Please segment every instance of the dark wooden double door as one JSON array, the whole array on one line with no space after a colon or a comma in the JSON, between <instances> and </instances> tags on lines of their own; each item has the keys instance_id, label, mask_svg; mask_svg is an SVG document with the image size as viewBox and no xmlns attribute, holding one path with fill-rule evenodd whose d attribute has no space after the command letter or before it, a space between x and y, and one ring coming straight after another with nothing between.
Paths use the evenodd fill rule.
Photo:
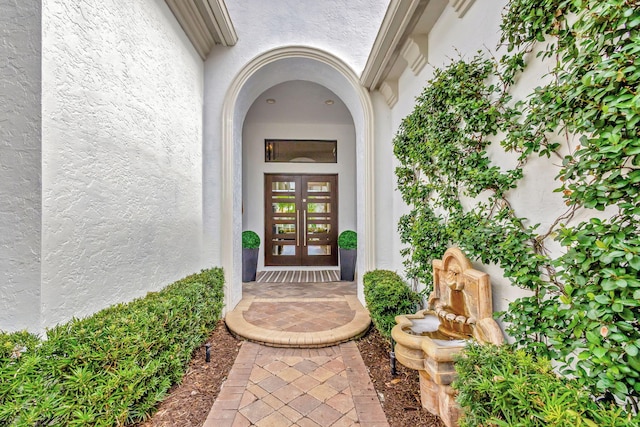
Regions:
<instances>
[{"instance_id":1,"label":"dark wooden double door","mask_svg":"<svg viewBox=\"0 0 640 427\"><path fill-rule=\"evenodd\" d=\"M338 186L338 175L272 174L265 174L265 266L338 266L337 244Z\"/></svg>"}]
</instances>

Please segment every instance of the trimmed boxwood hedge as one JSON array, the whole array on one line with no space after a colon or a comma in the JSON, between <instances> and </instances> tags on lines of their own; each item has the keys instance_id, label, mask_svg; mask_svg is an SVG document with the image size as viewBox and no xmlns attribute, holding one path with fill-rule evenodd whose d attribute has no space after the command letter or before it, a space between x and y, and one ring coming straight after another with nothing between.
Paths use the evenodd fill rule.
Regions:
<instances>
[{"instance_id":1,"label":"trimmed boxwood hedge","mask_svg":"<svg viewBox=\"0 0 640 427\"><path fill-rule=\"evenodd\" d=\"M84 319L75 319L48 330L46 340L42 341L35 336L24 332L0 335L0 425L22 426L47 425L87 425L104 426L123 425L144 419L163 398L172 384L180 381L193 352L205 340L220 318L223 305L224 276L221 269L215 268L195 274L174 283L162 290L125 304L117 304Z\"/></svg>"},{"instance_id":2,"label":"trimmed boxwood hedge","mask_svg":"<svg viewBox=\"0 0 640 427\"><path fill-rule=\"evenodd\" d=\"M384 270L375 270L366 273L363 278L365 299L373 324L383 337L389 340L391 339L391 330L395 325L395 316L402 314L412 314L416 312L416 308L421 302L419 295L411 290L408 286L398 274L392 271Z\"/></svg>"}]
</instances>

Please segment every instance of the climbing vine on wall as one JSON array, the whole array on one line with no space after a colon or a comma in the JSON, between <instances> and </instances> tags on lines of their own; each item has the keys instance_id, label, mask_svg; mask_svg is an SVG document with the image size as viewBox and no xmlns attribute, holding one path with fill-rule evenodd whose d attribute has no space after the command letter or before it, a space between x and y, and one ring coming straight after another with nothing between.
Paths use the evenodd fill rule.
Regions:
<instances>
[{"instance_id":1,"label":"climbing vine on wall","mask_svg":"<svg viewBox=\"0 0 640 427\"><path fill-rule=\"evenodd\" d=\"M469 60L457 60L437 71L417 101L414 111L403 121L394 140L394 152L401 165L396 170L400 192L411 210L398 223L408 275L430 284L430 260L441 257L448 246L458 245L478 261L498 264L515 287L532 290L531 295L513 301L504 315L510 334L520 346L557 360L562 371L575 375L596 395L613 395L636 406L640 395L640 186L640 2L625 0L511 0L503 12L502 41L510 53L498 60L481 53ZM527 164L534 158L547 160L549 173L557 173L557 190L565 200L567 210L544 230L513 208L510 200L518 191ZM516 102L510 95L521 74L531 61L546 61L552 70L523 101ZM512 169L498 168L488 152L500 148L512 157ZM562 255L554 258L546 248L552 238L563 246ZM591 220L572 221L576 213Z\"/></svg>"}]
</instances>

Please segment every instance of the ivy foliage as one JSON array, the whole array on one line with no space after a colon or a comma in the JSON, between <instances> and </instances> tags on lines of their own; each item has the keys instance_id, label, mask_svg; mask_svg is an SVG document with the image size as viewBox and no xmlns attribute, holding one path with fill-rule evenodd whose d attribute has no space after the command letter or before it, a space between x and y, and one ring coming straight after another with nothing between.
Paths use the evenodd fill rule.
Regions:
<instances>
[{"instance_id":1,"label":"ivy foliage","mask_svg":"<svg viewBox=\"0 0 640 427\"><path fill-rule=\"evenodd\" d=\"M504 317L518 346L556 361L561 371L574 377L595 396L612 396L637 407L640 391L640 131L640 1L630 0L510 0L503 13L502 40L509 53L499 60L480 54L469 60L459 59L436 71L418 100L414 111L403 121L394 140L394 152L400 164L396 171L399 189L411 211L398 222L408 276L431 284L431 260L441 257L448 246L458 245L475 260L500 266L514 287L531 290L531 295L512 301ZM518 194L527 165L534 158L547 162L550 173L556 176L557 188L568 210L557 218L544 218L550 226L543 231L525 212L515 212L510 201ZM544 61L551 71L521 102L512 99L512 91L530 62ZM513 169L497 168L490 153L513 159ZM547 247L551 238L564 247L561 254L553 257ZM578 214L585 221L572 220Z\"/></svg>"}]
</instances>

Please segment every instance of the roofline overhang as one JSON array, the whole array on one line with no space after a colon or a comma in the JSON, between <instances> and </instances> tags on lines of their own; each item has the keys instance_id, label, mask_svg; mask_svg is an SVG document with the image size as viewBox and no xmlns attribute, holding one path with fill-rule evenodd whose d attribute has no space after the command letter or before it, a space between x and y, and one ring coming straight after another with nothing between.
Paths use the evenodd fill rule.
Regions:
<instances>
[{"instance_id":1,"label":"roofline overhang","mask_svg":"<svg viewBox=\"0 0 640 427\"><path fill-rule=\"evenodd\" d=\"M371 91L378 89L380 85L386 78L397 59L402 46L415 27L429 0L391 0L388 8L360 79L362 85Z\"/></svg>"},{"instance_id":2,"label":"roofline overhang","mask_svg":"<svg viewBox=\"0 0 640 427\"><path fill-rule=\"evenodd\" d=\"M233 25L224 0L164 0L171 10L199 55L204 61L215 45L230 46L235 45L238 39L235 29Z\"/></svg>"}]
</instances>

